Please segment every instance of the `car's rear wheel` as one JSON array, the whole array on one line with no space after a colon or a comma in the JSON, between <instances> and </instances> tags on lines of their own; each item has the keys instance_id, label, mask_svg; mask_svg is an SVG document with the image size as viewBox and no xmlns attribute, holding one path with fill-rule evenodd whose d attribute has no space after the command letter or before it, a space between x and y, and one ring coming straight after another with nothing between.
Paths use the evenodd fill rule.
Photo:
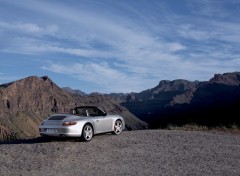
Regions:
<instances>
[{"instance_id":1,"label":"car's rear wheel","mask_svg":"<svg viewBox=\"0 0 240 176\"><path fill-rule=\"evenodd\" d=\"M92 139L93 135L93 129L91 125L89 124L85 124L87 125L84 125L82 133L82 137L83 141L90 141Z\"/></svg>"},{"instance_id":2,"label":"car's rear wheel","mask_svg":"<svg viewBox=\"0 0 240 176\"><path fill-rule=\"evenodd\" d=\"M123 129L123 125L121 120L116 120L115 124L114 125L114 129L113 133L117 135L121 133Z\"/></svg>"}]
</instances>

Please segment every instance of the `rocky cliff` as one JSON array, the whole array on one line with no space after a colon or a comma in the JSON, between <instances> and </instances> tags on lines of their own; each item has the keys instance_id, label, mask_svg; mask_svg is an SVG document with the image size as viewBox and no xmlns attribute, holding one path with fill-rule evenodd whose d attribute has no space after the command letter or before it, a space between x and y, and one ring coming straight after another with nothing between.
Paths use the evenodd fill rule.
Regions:
<instances>
[{"instance_id":1,"label":"rocky cliff","mask_svg":"<svg viewBox=\"0 0 240 176\"><path fill-rule=\"evenodd\" d=\"M125 118L127 129L131 130L148 128L145 122L149 123L151 128L164 127L170 124L183 125L187 123L195 123L205 125L228 125L234 123L240 125L240 119L238 115L240 104L240 72L232 72L234 73L217 74L208 81L200 82L197 81L193 82L185 80L175 80L171 81L165 80L161 81L156 87L138 93L118 94L107 94L93 93L88 95L84 94L79 94L74 91L65 90L58 87L48 76L40 77L33 76L9 83L0 85L0 140L9 140L19 138L33 137L38 135L38 125L46 116L54 113L67 112L73 107L83 105L95 105L106 109L109 113L116 114L121 114Z\"/></svg>"},{"instance_id":2,"label":"rocky cliff","mask_svg":"<svg viewBox=\"0 0 240 176\"><path fill-rule=\"evenodd\" d=\"M70 108L77 106L84 105L94 105L99 106L105 108L109 112L115 114L115 113L123 115L125 119L127 128L132 130L137 129L142 129L147 128L147 124L137 118L132 114L128 110L112 100L108 98L101 95L95 95L83 96L63 90L53 82L50 78L46 76L42 77L31 76L17 81L5 84L0 85L0 140L6 140L16 138L23 138L37 136L38 134L38 126L41 121L48 115L55 113L68 112Z\"/></svg>"},{"instance_id":3,"label":"rocky cliff","mask_svg":"<svg viewBox=\"0 0 240 176\"><path fill-rule=\"evenodd\" d=\"M166 80L160 81L160 83L155 87L151 89L146 90L139 93L134 93L128 94L128 95L125 100L121 104L124 106L131 112L141 119L147 122L151 122L151 120L155 114L156 114L167 106L169 105L169 104L176 96L181 95L191 90L195 89L198 83L199 82L191 82L186 80L182 80L178 79L180 80L176 80L170 81Z\"/></svg>"},{"instance_id":4,"label":"rocky cliff","mask_svg":"<svg viewBox=\"0 0 240 176\"><path fill-rule=\"evenodd\" d=\"M129 94L125 101L121 103L124 106L131 112L141 119L149 123L151 127L163 127L169 124L183 125L187 123L195 123L208 126L221 125L240 124L240 119L237 115L240 107L240 72L235 72L231 73L217 74L208 81L200 82L191 82L184 80L162 81L155 88L146 90L139 93L135 93Z\"/></svg>"}]
</instances>

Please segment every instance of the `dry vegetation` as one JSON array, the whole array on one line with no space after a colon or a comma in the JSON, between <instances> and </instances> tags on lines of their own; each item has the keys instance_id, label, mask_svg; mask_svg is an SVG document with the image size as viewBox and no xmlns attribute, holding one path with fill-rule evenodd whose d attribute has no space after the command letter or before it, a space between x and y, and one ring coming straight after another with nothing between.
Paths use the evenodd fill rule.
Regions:
<instances>
[{"instance_id":1,"label":"dry vegetation","mask_svg":"<svg viewBox=\"0 0 240 176\"><path fill-rule=\"evenodd\" d=\"M219 132L223 132L236 134L240 134L240 126L236 125L238 124L234 124L227 126L222 125L214 126L207 126L195 124L191 123L193 124L186 124L182 126L172 125L174 124L169 124L166 129L171 130L175 130L192 131L206 131Z\"/></svg>"}]
</instances>

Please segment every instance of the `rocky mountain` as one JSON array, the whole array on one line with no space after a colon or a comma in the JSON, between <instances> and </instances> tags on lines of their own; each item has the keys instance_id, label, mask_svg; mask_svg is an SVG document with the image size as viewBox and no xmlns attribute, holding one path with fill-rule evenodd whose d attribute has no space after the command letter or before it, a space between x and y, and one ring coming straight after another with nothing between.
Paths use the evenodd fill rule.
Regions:
<instances>
[{"instance_id":1,"label":"rocky mountain","mask_svg":"<svg viewBox=\"0 0 240 176\"><path fill-rule=\"evenodd\" d=\"M111 93L109 94L104 94L104 96L109 98L118 103L120 103L125 102L129 94L130 93Z\"/></svg>"},{"instance_id":2,"label":"rocky mountain","mask_svg":"<svg viewBox=\"0 0 240 176\"><path fill-rule=\"evenodd\" d=\"M155 87L151 89L146 90L139 93L134 93L128 94L128 95L125 100L120 103L124 106L131 112L141 119L149 123L152 118L152 117L156 112L157 111L165 108L176 96L181 95L189 91L190 90L194 90L198 84L198 82L191 82L186 80L182 80L180 79L178 80L170 81L166 80L160 81L160 83Z\"/></svg>"},{"instance_id":3,"label":"rocky mountain","mask_svg":"<svg viewBox=\"0 0 240 176\"><path fill-rule=\"evenodd\" d=\"M132 102L132 104L139 102L140 102L144 103L149 101L158 103L158 107L160 105L164 105L170 101L175 96L184 93L188 90L190 89L194 89L195 87L199 82L197 81L191 82L186 80L180 79L172 81L166 80L164 80L160 81L159 85L153 88L146 90L143 91L139 93L133 93L135 92L128 93L122 94L124 93L119 93L103 94L108 97L109 97L115 101L121 103L123 103L126 107L129 102Z\"/></svg>"},{"instance_id":4,"label":"rocky mountain","mask_svg":"<svg viewBox=\"0 0 240 176\"><path fill-rule=\"evenodd\" d=\"M191 82L184 80L162 81L154 88L138 93L129 94L125 102L120 103L128 109L128 110L141 119L149 123L151 127L163 127L171 124L182 125L188 123L195 123L208 126L238 124L240 125L240 118L235 114L239 114L240 100L240 72L232 72L234 73L217 74L208 81L200 82Z\"/></svg>"},{"instance_id":5,"label":"rocky mountain","mask_svg":"<svg viewBox=\"0 0 240 176\"><path fill-rule=\"evenodd\" d=\"M240 72L234 72L232 73L217 74L208 81L201 82L195 81L193 82L180 79L171 81L165 80L161 81L156 87L137 93L132 93L124 94L118 93L106 94L94 93L86 95L81 92L66 88L62 89L58 86L47 76L41 77L37 77L33 76L9 83L0 85L0 140L11 140L9 139L32 137L38 135L38 125L47 115L55 113L68 112L70 108L82 105L95 105L104 108L111 114L121 114L125 118L127 130L146 129L148 126L145 122L149 123L151 128L165 127L169 124L182 125L189 123L193 123L210 126L219 125L230 125L234 123L240 125L239 111L240 103Z\"/></svg>"},{"instance_id":6,"label":"rocky mountain","mask_svg":"<svg viewBox=\"0 0 240 176\"><path fill-rule=\"evenodd\" d=\"M233 86L239 86L240 82L240 72L233 72L233 73L217 74L213 75L215 76L208 81L211 83L215 83L228 85Z\"/></svg>"},{"instance_id":7,"label":"rocky mountain","mask_svg":"<svg viewBox=\"0 0 240 176\"><path fill-rule=\"evenodd\" d=\"M95 95L83 96L76 94L71 93L62 89L53 82L50 78L46 76L42 77L31 76L17 81L5 84L0 85L0 140L6 140L16 138L23 138L37 136L38 134L38 126L41 121L46 118L47 115L55 113L68 112L72 108L76 106L85 105L95 105L101 107L105 109L110 113L115 113L123 115L125 119L127 129L131 130L138 129L142 129L147 128L147 124L137 118L132 114L125 108L120 105L109 98L102 95Z\"/></svg>"},{"instance_id":8,"label":"rocky mountain","mask_svg":"<svg viewBox=\"0 0 240 176\"><path fill-rule=\"evenodd\" d=\"M69 87L63 87L62 89L69 92L69 93L76 94L82 96L88 95L86 93L82 91L77 89L73 89Z\"/></svg>"},{"instance_id":9,"label":"rocky mountain","mask_svg":"<svg viewBox=\"0 0 240 176\"><path fill-rule=\"evenodd\" d=\"M171 81L165 80L160 81L159 85L151 89L146 90L139 93L132 94L131 93L127 100L128 101L149 101L154 100L166 101L168 102L173 97L179 94L185 93L187 90L194 89L197 84L196 82L192 82L185 80L180 79L178 80Z\"/></svg>"}]
</instances>

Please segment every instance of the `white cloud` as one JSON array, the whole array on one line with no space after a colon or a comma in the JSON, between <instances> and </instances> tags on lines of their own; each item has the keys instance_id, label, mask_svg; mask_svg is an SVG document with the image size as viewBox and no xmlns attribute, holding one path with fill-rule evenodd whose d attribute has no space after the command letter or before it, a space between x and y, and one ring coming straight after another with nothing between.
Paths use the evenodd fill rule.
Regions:
<instances>
[{"instance_id":1,"label":"white cloud","mask_svg":"<svg viewBox=\"0 0 240 176\"><path fill-rule=\"evenodd\" d=\"M131 56L136 53L141 53L144 49L146 54L155 51L173 52L185 49L185 46L179 43L175 42L169 42L159 39L155 39L158 37L156 35L148 31L148 29L142 24L137 21L127 19L124 17L120 17L110 13L111 14L111 18L103 14L100 14L94 11L83 9L85 8L80 8L80 10L74 7L64 6L60 4L62 3L55 4L43 2L30 3L24 4L15 2L13 3L26 8L33 9L40 12L48 15L52 19L61 19L61 21L65 21L72 25L68 26L59 26L59 37L67 38L71 36L70 40L76 41L78 42L101 43L111 48L111 50L114 54L118 53L122 53L129 52L125 55ZM68 53L74 53L78 54L84 52L77 48L73 48L65 47L65 49L62 48L58 51L62 51L64 50ZM32 24L30 30L35 31L40 30L38 26ZM69 34L61 31L68 30ZM56 46L53 45L51 51ZM96 51L92 50L90 51L93 53ZM74 32L73 36L69 35ZM26 24L22 26L26 28ZM36 47L33 44L32 48ZM46 49L41 50L46 52Z\"/></svg>"},{"instance_id":2,"label":"white cloud","mask_svg":"<svg viewBox=\"0 0 240 176\"><path fill-rule=\"evenodd\" d=\"M230 15L229 11L226 10L226 6L229 6L229 2L229 1L210 0L204 0L198 1L192 0L191 2L191 0L187 2L188 4L191 8L190 8L193 14L199 15L202 16L209 18L213 17L224 18ZM231 3L233 4L235 2L230 2Z\"/></svg>"},{"instance_id":3,"label":"white cloud","mask_svg":"<svg viewBox=\"0 0 240 176\"><path fill-rule=\"evenodd\" d=\"M63 65L63 64L48 63L48 66L43 66L42 69L57 73L64 74L65 74L83 81L91 83L93 85L97 85L99 88L104 89L105 92L125 92L138 91L142 90L143 86L145 84L144 88L145 87L151 82L151 80L147 80L146 79L143 85L143 82L144 78L141 78L136 75L131 75L131 76L119 70L111 68L107 63L101 63L97 64L92 62L88 62L83 64L81 63L67 64Z\"/></svg>"},{"instance_id":4,"label":"white cloud","mask_svg":"<svg viewBox=\"0 0 240 176\"><path fill-rule=\"evenodd\" d=\"M43 58L49 58L49 55L54 58L61 57L62 62L53 59L49 66L41 67L46 70L62 74L66 74L81 80L87 81L93 84L99 84L115 91L137 91L154 86L160 79L174 79L178 78L191 79L207 79L216 72L229 71L234 71L240 68L239 61L239 50L240 33L239 31L240 25L233 21L223 22L216 17L215 12L220 12L220 5L214 9L213 4L208 1L203 1L208 3L200 13L201 15L194 13L194 15L187 12L180 15L168 9L163 3L162 7L156 6L157 2L144 4L151 7L149 9L145 6L138 9L138 3L133 4L129 3L108 1L99 2L91 1L81 2L80 5L76 2L76 6L71 6L71 3L66 3L58 1L34 1L34 4L24 0L20 2L14 1L5 2L19 8L24 9L26 13L34 11L35 16L40 15L43 21L33 20L36 18L27 18L21 22L12 22L0 21L0 32L4 31L6 35L1 36L6 42L0 47L2 52L6 52L39 55ZM67 64L62 61L65 56L69 58L65 60L70 60L74 65ZM194 10L199 9L196 4L191 2ZM43 35L51 35L49 38ZM208 16L209 19L204 18Z\"/></svg>"},{"instance_id":5,"label":"white cloud","mask_svg":"<svg viewBox=\"0 0 240 176\"><path fill-rule=\"evenodd\" d=\"M194 26L190 24L184 24L186 25L181 25L178 30L179 34L183 37L192 39L197 40L206 40L212 38L213 35L212 32L200 30L198 29L194 29Z\"/></svg>"},{"instance_id":6,"label":"white cloud","mask_svg":"<svg viewBox=\"0 0 240 176\"><path fill-rule=\"evenodd\" d=\"M178 27L177 31L180 36L189 39L193 39L197 41L210 40L216 40L224 42L229 42L240 43L240 25L235 23L229 22L222 22L205 19L204 22L208 25L203 26L199 25L198 26L191 24L183 24ZM202 19L201 21L200 19L200 25L201 23ZM220 44L222 43L217 43Z\"/></svg>"},{"instance_id":7,"label":"white cloud","mask_svg":"<svg viewBox=\"0 0 240 176\"><path fill-rule=\"evenodd\" d=\"M67 48L55 46L53 46L46 44L45 45L41 43L38 45L26 45L23 47L21 49L26 52L33 53L51 53L49 52L56 53L62 53L79 56L86 57L94 57L103 58L107 58L112 56L111 53L108 52L95 49L90 49L72 48Z\"/></svg>"},{"instance_id":8,"label":"white cloud","mask_svg":"<svg viewBox=\"0 0 240 176\"><path fill-rule=\"evenodd\" d=\"M55 25L49 25L42 27L36 24L30 23L15 22L11 23L3 21L0 21L0 29L7 31L5 32L14 31L29 34L52 35L56 33L58 29L59 28Z\"/></svg>"},{"instance_id":9,"label":"white cloud","mask_svg":"<svg viewBox=\"0 0 240 176\"><path fill-rule=\"evenodd\" d=\"M204 81L209 79L216 73L221 73L234 71L238 71L240 67L240 57L234 59L230 59L226 64L222 64L221 60L209 59L197 59L197 61L189 60L183 60L179 57L169 61L155 62L154 66L152 62L150 65L136 63L134 64L120 64L116 63L112 66L105 62L95 63L90 61L82 63L77 62L69 64L57 63L49 62L44 65L42 69L61 74L65 74L78 79L79 80L87 82L94 86L99 87L94 91L111 92L137 92L156 86L160 80L165 79L169 80L178 79L186 79L194 81L197 77L199 81Z\"/></svg>"}]
</instances>

